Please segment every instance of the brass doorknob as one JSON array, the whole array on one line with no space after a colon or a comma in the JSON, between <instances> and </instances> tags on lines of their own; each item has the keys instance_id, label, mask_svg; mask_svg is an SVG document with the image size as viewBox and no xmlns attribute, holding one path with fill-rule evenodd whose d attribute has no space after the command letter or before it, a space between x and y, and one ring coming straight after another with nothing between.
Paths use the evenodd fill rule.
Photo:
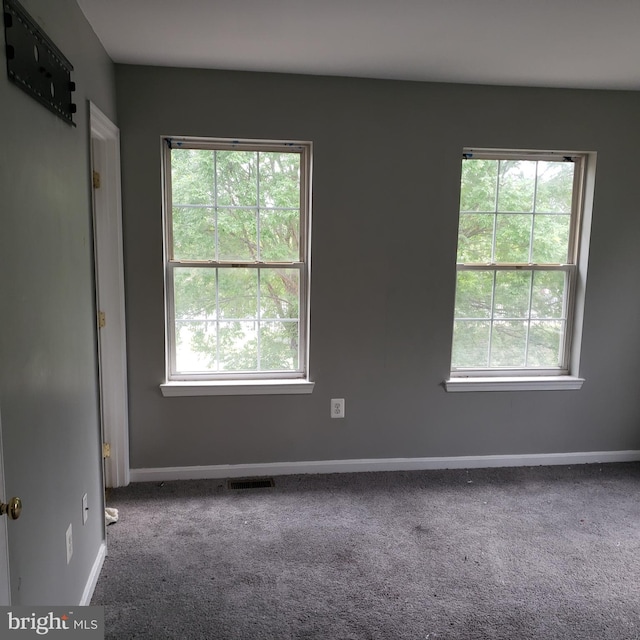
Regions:
<instances>
[{"instance_id":1,"label":"brass doorknob","mask_svg":"<svg viewBox=\"0 0 640 640\"><path fill-rule=\"evenodd\" d=\"M6 514L11 518L9 519L15 520L19 518L22 510L22 503L21 499L17 497L13 497L8 503L0 503L0 515L4 515Z\"/></svg>"}]
</instances>

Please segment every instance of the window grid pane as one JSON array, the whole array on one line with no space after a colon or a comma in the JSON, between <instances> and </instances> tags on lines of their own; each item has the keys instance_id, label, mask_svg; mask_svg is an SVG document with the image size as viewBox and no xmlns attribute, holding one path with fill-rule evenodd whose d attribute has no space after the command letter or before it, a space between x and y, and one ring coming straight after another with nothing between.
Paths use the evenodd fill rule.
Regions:
<instances>
[{"instance_id":1,"label":"window grid pane","mask_svg":"<svg viewBox=\"0 0 640 640\"><path fill-rule=\"evenodd\" d=\"M299 153L246 152L199 149L174 149L172 153L172 255L175 260L200 261L293 262L301 260L300 244L301 186L301 158Z\"/></svg>"},{"instance_id":2,"label":"window grid pane","mask_svg":"<svg viewBox=\"0 0 640 640\"><path fill-rule=\"evenodd\" d=\"M282 149L271 143L267 151L205 148L172 148L169 140L166 158L170 174L167 202L167 284L169 355L169 377L198 378L211 374L225 377L229 374L298 377L305 372L306 265L301 259L306 256L304 212L308 202L306 174L303 170L303 160L308 159L308 150L303 145Z\"/></svg>"},{"instance_id":3,"label":"window grid pane","mask_svg":"<svg viewBox=\"0 0 640 640\"><path fill-rule=\"evenodd\" d=\"M556 335L559 327L564 328L567 322L566 305L568 286L568 275L563 271L553 271L537 270L526 271L518 270L458 271L454 336L453 368L493 368L499 360L502 367L562 368L562 351L563 343ZM521 363L506 364L508 357L502 358L494 346L494 340L499 340L503 346L508 344L512 354L515 347L513 332L524 332L523 358ZM485 331L485 344L469 344L470 336L480 328ZM531 328L535 327L535 356L529 357ZM477 364L479 351L483 351L488 355L483 364ZM542 362L541 352L552 354L555 348L555 356ZM491 276L491 286L479 285L479 281ZM553 329L552 333L547 332L547 345L541 342L545 336L545 328ZM465 348L471 352L468 358L464 354Z\"/></svg>"},{"instance_id":4,"label":"window grid pane","mask_svg":"<svg viewBox=\"0 0 640 640\"><path fill-rule=\"evenodd\" d=\"M460 216L458 263L535 262L557 264L566 263L569 244L569 224L572 213L573 184L575 179L573 162L553 161L495 161L500 169L494 171L493 161L465 159L463 163ZM500 235L506 236L506 240L518 240L519 252L523 259L517 260L507 254L504 258L497 249ZM536 237L536 230L539 226L538 232L556 243L555 251L540 252L542 260L534 256ZM480 234L480 246L469 252L470 239ZM484 168L484 176L477 170L466 170L474 163ZM495 193L492 210L488 208L490 193ZM488 218L492 218L491 239L487 237L490 227ZM549 225L560 225L555 234ZM541 184L541 175L546 176L546 184ZM487 251L487 240L491 245L491 252ZM483 222L482 216L488 216ZM528 233L522 235L528 227Z\"/></svg>"},{"instance_id":5,"label":"window grid pane","mask_svg":"<svg viewBox=\"0 0 640 640\"><path fill-rule=\"evenodd\" d=\"M570 303L569 274L576 267L571 262L571 230L577 224L571 220L578 215L573 198L576 175L574 162L525 158L484 158L463 160L458 248L458 269L452 357L452 369L478 370L505 369L566 369L568 314ZM493 281L490 291L485 285L490 275ZM494 203L493 211L488 210L490 201Z\"/></svg>"},{"instance_id":6,"label":"window grid pane","mask_svg":"<svg viewBox=\"0 0 640 640\"><path fill-rule=\"evenodd\" d=\"M174 290L176 349L176 373L196 373L230 371L243 372L267 370L272 371L295 371L299 368L300 324L300 271L296 268L277 268L240 269L231 267L175 267L174 272ZM208 302L203 302L202 294L206 290Z\"/></svg>"}]
</instances>

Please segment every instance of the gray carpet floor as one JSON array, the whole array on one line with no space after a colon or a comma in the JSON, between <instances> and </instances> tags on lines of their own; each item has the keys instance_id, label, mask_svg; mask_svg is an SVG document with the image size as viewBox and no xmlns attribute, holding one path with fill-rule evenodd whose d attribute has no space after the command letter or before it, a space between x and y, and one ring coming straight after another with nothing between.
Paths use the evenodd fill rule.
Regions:
<instances>
[{"instance_id":1,"label":"gray carpet floor","mask_svg":"<svg viewBox=\"0 0 640 640\"><path fill-rule=\"evenodd\" d=\"M275 488L233 491L217 480L135 484L112 492L108 505L119 509L120 521L108 528L108 555L91 604L105 605L107 638L166 638L228 640L474 640L486 639L640 640L640 463L559 467L287 476L275 478Z\"/></svg>"}]
</instances>

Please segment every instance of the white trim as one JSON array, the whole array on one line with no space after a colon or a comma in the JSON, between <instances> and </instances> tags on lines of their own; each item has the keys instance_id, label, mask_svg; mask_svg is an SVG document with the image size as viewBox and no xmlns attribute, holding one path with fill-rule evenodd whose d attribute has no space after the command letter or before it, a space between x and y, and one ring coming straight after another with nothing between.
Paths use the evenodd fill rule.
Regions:
<instances>
[{"instance_id":1,"label":"white trim","mask_svg":"<svg viewBox=\"0 0 640 640\"><path fill-rule=\"evenodd\" d=\"M581 389L585 379L573 376L525 376L521 377L487 377L451 378L443 382L447 392L507 391L557 390L574 390Z\"/></svg>"},{"instance_id":2,"label":"white trim","mask_svg":"<svg viewBox=\"0 0 640 640\"><path fill-rule=\"evenodd\" d=\"M272 379L270 380L248 380L244 381L232 380L208 381L173 381L160 384L160 389L164 397L198 396L233 395L280 395L309 394L313 392L315 383L307 380L282 380Z\"/></svg>"},{"instance_id":3,"label":"white trim","mask_svg":"<svg viewBox=\"0 0 640 640\"><path fill-rule=\"evenodd\" d=\"M131 482L142 482L224 478L254 476L389 471L484 468L553 465L569 465L595 463L630 462L640 461L640 450L629 450L625 451L579 452L539 454L470 456L414 458L366 459L245 464L131 469Z\"/></svg>"},{"instance_id":4,"label":"white trim","mask_svg":"<svg viewBox=\"0 0 640 640\"><path fill-rule=\"evenodd\" d=\"M579 374L580 359L581 353L587 278L594 196L595 189L597 154L591 151L587 156L582 195L582 210L581 227L579 231L580 236L576 240L579 244L578 267L577 276L574 282L575 288L574 295L575 299L573 322L572 346L569 358L570 371L575 374Z\"/></svg>"},{"instance_id":5,"label":"white trim","mask_svg":"<svg viewBox=\"0 0 640 640\"><path fill-rule=\"evenodd\" d=\"M463 150L463 156L467 155L469 159L507 159L519 160L521 159L539 161L560 161L566 158L570 158L574 159L583 155L585 152L576 150L572 151L554 151L534 149L521 149L483 148L464 147Z\"/></svg>"},{"instance_id":6,"label":"white trim","mask_svg":"<svg viewBox=\"0 0 640 640\"><path fill-rule=\"evenodd\" d=\"M87 581L82 597L79 604L81 606L86 606L90 605L105 559L107 550L106 543L103 541L100 546Z\"/></svg>"},{"instance_id":7,"label":"white trim","mask_svg":"<svg viewBox=\"0 0 640 640\"><path fill-rule=\"evenodd\" d=\"M101 173L101 187L94 190L94 234L96 285L96 300L99 310L106 313L106 326L98 331L103 439L111 445L111 456L105 460L105 482L108 487L126 486L129 482L129 443L124 277L119 130L94 104L90 102L90 122L92 149L92 169Z\"/></svg>"}]
</instances>

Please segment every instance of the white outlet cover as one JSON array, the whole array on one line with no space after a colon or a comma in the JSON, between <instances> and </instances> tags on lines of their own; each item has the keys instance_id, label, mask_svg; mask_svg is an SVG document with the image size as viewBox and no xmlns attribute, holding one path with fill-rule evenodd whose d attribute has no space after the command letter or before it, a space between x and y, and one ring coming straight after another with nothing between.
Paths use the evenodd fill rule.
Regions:
<instances>
[{"instance_id":1,"label":"white outlet cover","mask_svg":"<svg viewBox=\"0 0 640 640\"><path fill-rule=\"evenodd\" d=\"M82 498L82 519L83 525L86 524L88 517L89 510L88 509L88 497L86 493L85 493Z\"/></svg>"},{"instance_id":2,"label":"white outlet cover","mask_svg":"<svg viewBox=\"0 0 640 640\"><path fill-rule=\"evenodd\" d=\"M68 528L66 532L66 543L67 561L68 565L73 554L72 528L72 524L70 523Z\"/></svg>"},{"instance_id":3,"label":"white outlet cover","mask_svg":"<svg viewBox=\"0 0 640 640\"><path fill-rule=\"evenodd\" d=\"M345 418L345 402L344 398L335 398L331 400L331 418Z\"/></svg>"}]
</instances>

